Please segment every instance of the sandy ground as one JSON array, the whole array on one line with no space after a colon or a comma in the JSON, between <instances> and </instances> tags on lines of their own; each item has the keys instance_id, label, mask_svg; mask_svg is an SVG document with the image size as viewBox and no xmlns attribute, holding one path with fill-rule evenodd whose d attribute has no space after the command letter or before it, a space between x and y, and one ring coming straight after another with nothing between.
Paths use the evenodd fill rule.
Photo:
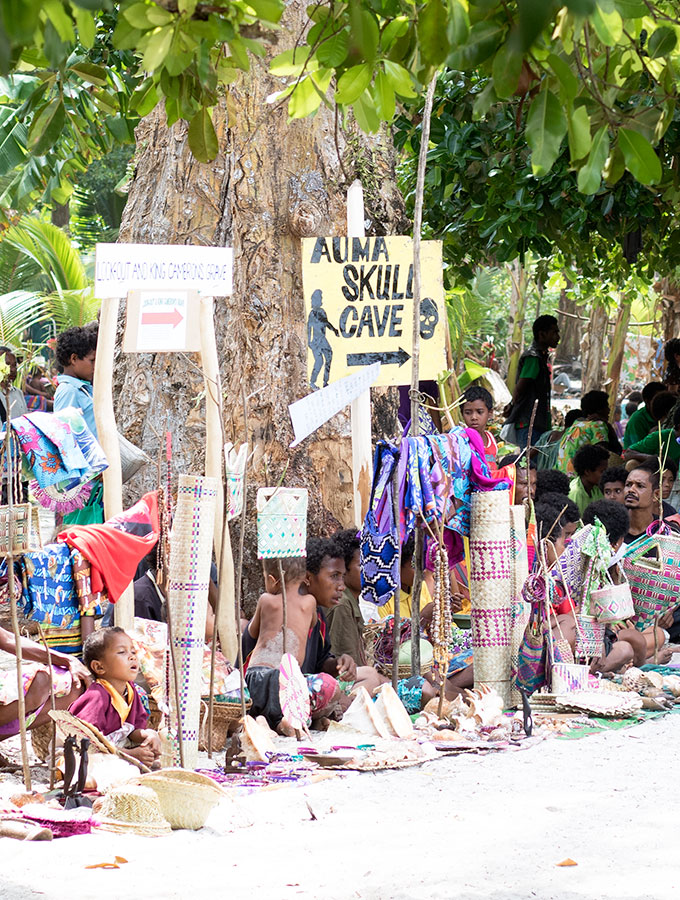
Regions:
<instances>
[{"instance_id":1,"label":"sandy ground","mask_svg":"<svg viewBox=\"0 0 680 900\"><path fill-rule=\"evenodd\" d=\"M442 758L415 769L381 773L352 773L304 788L285 788L220 803L201 832L176 832L167 837L150 839L102 833L45 843L22 843L0 838L0 897L6 900L38 896L46 898L163 898L167 900L222 896L231 900L313 900L415 900L437 898L588 898L677 898L680 876L675 843L677 812L671 787L680 737L680 716L667 716L634 728L573 741L549 739L525 751ZM86 865L112 859L117 854L130 860L118 870L84 870ZM565 869L555 865L568 856L579 864Z\"/></svg>"}]
</instances>

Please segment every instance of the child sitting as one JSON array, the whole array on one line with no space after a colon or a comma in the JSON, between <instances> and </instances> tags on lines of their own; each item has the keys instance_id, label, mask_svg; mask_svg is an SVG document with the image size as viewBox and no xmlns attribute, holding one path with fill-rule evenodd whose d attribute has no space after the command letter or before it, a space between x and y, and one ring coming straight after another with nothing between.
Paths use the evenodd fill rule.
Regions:
<instances>
[{"instance_id":1,"label":"child sitting","mask_svg":"<svg viewBox=\"0 0 680 900\"><path fill-rule=\"evenodd\" d=\"M150 767L159 760L161 750L160 739L156 732L146 728L149 716L142 703L141 697L133 683L139 671L136 652L132 639L119 627L107 627L94 632L85 641L83 649L83 660L96 680L68 709L72 714L93 725L115 745L125 749L127 754Z\"/></svg>"},{"instance_id":2,"label":"child sitting","mask_svg":"<svg viewBox=\"0 0 680 900\"><path fill-rule=\"evenodd\" d=\"M484 450L487 463L492 470L496 469L496 460L498 448L495 438L486 428L493 406L493 400L489 391L481 386L473 385L464 392L461 410L465 426L479 433L484 444Z\"/></svg>"},{"instance_id":3,"label":"child sitting","mask_svg":"<svg viewBox=\"0 0 680 900\"><path fill-rule=\"evenodd\" d=\"M280 733L292 736L294 732L290 724L284 719L279 699L279 668L283 653L283 601L277 560L264 560L266 592L260 596L254 616L247 628L252 638L257 638L257 643L251 655L245 678L252 701L251 716L264 715L269 725ZM317 622L316 601L306 581L306 562L302 557L281 560L285 583L287 604L286 652L294 655L299 664L303 665L309 632ZM339 692L338 682L324 673L307 677L310 692L312 718L319 718L336 702Z\"/></svg>"},{"instance_id":4,"label":"child sitting","mask_svg":"<svg viewBox=\"0 0 680 900\"><path fill-rule=\"evenodd\" d=\"M573 465L576 475L572 480L569 492L569 498L574 501L582 514L590 503L597 500L603 499L603 493L600 487L600 481L606 469L609 458L609 450L599 444L586 444L577 451L573 458Z\"/></svg>"}]
</instances>

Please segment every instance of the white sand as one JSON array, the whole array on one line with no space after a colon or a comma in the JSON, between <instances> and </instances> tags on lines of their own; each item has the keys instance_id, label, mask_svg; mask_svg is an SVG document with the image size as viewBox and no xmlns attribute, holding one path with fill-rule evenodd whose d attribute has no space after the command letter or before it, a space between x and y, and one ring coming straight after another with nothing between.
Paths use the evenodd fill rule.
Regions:
<instances>
[{"instance_id":1,"label":"white sand","mask_svg":"<svg viewBox=\"0 0 680 900\"><path fill-rule=\"evenodd\" d=\"M220 803L201 832L176 832L164 838L146 839L104 833L45 843L22 843L0 838L0 896L5 900L38 896L48 898L130 898L262 900L430 900L434 898L529 898L571 900L610 898L663 900L677 897L680 879L675 840L678 819L675 788L680 717L672 715L635 728L572 741L549 739L526 751L444 758L415 769L377 774L353 773L305 788L287 788ZM85 870L83 866L112 859L117 853L130 861L118 870ZM555 864L568 856L579 866L559 869ZM312 822L307 802L319 819Z\"/></svg>"}]
</instances>

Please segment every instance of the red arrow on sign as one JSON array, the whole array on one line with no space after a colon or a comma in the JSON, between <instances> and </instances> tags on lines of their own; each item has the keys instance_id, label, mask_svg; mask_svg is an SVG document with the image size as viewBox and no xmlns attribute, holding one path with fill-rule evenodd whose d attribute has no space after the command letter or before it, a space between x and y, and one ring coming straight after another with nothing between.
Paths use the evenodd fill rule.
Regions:
<instances>
[{"instance_id":1,"label":"red arrow on sign","mask_svg":"<svg viewBox=\"0 0 680 900\"><path fill-rule=\"evenodd\" d=\"M183 317L175 307L171 312L152 312L142 313L141 320L141 325L172 325L173 329L183 321Z\"/></svg>"}]
</instances>

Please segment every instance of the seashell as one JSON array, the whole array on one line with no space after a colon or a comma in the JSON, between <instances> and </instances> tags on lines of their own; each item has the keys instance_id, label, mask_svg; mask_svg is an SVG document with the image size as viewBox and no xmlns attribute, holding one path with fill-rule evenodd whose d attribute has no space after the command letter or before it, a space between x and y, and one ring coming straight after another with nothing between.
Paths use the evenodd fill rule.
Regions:
<instances>
[{"instance_id":1,"label":"seashell","mask_svg":"<svg viewBox=\"0 0 680 900\"><path fill-rule=\"evenodd\" d=\"M663 677L663 685L664 689L669 691L675 697L680 697L680 677L676 675L672 675Z\"/></svg>"},{"instance_id":2,"label":"seashell","mask_svg":"<svg viewBox=\"0 0 680 900\"><path fill-rule=\"evenodd\" d=\"M642 684L644 677L644 673L639 668L631 667L624 672L622 679L622 685L625 690L638 690Z\"/></svg>"},{"instance_id":3,"label":"seashell","mask_svg":"<svg viewBox=\"0 0 680 900\"><path fill-rule=\"evenodd\" d=\"M649 684L659 690L663 690L663 685L664 677L659 672L653 671L649 671L644 673L644 677Z\"/></svg>"}]
</instances>

